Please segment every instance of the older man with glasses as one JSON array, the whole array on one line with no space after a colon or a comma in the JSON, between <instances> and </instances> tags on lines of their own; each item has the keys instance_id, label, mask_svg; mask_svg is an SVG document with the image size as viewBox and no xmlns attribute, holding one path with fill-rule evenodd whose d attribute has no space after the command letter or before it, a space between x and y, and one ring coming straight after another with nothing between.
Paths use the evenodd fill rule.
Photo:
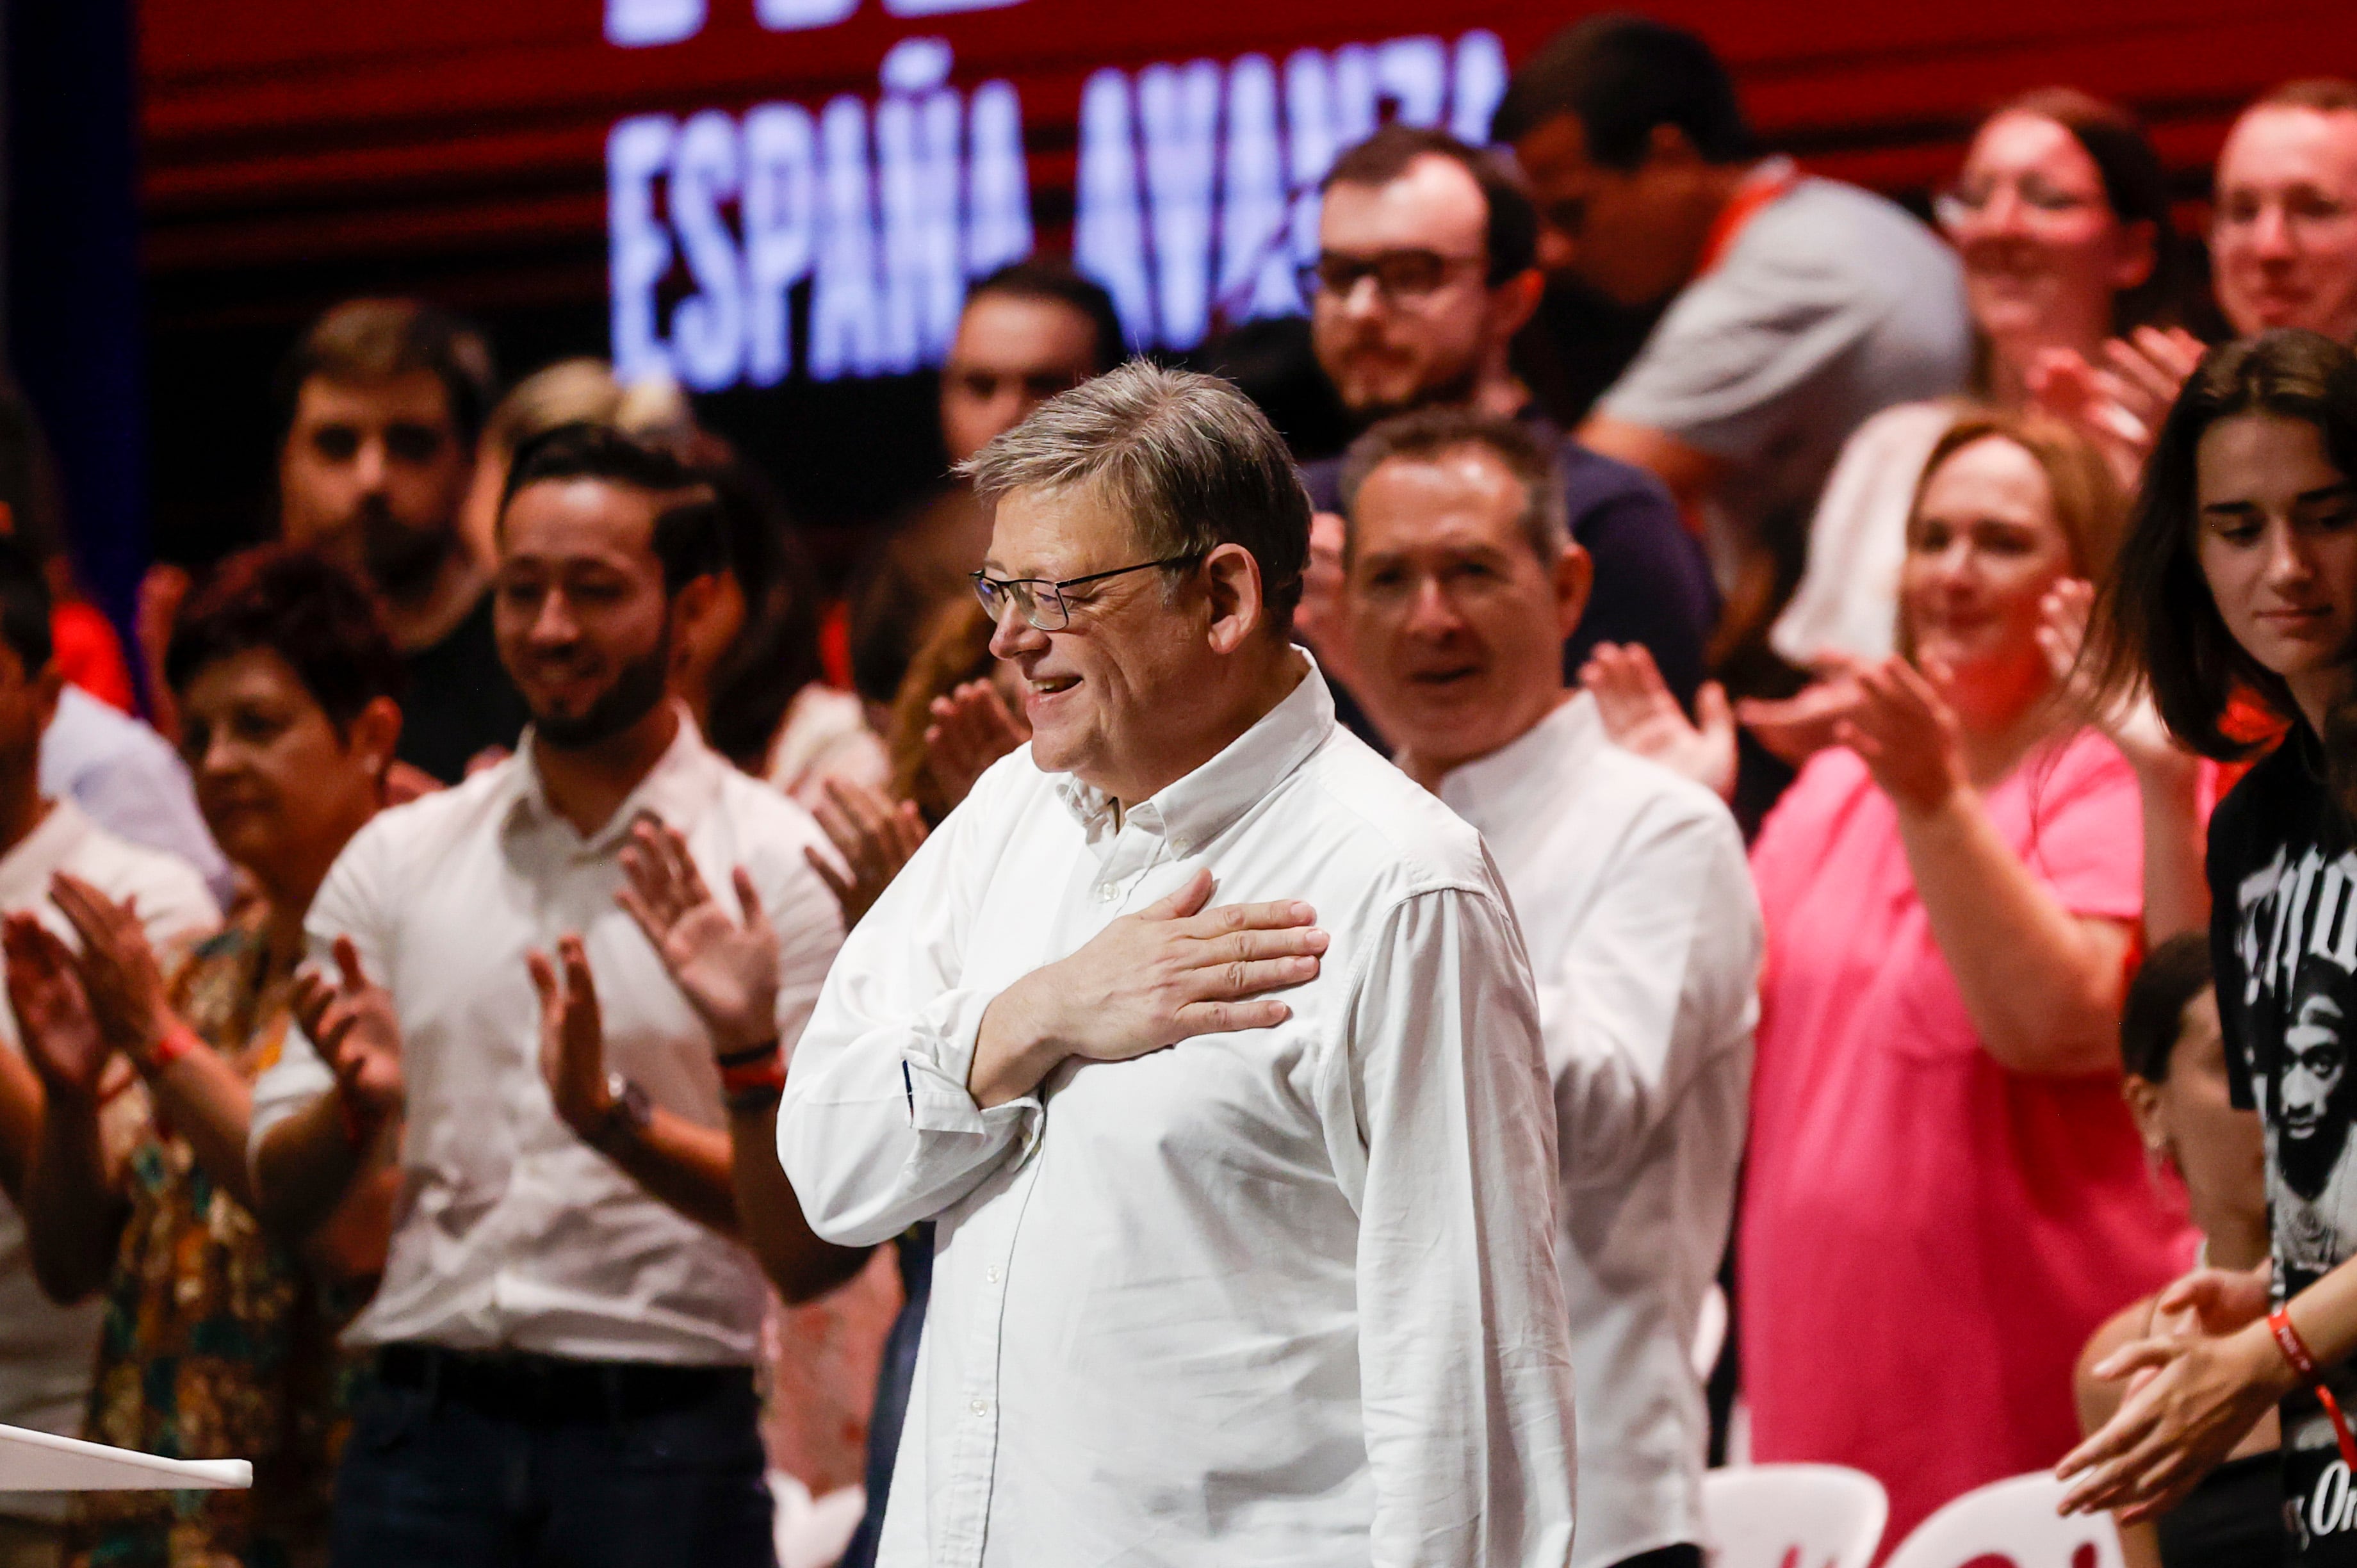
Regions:
<instances>
[{"instance_id":1,"label":"older man with glasses","mask_svg":"<svg viewBox=\"0 0 2357 1568\"><path fill-rule=\"evenodd\" d=\"M1535 261L1540 221L1518 178L1498 159L1440 131L1394 124L1340 156L1322 184L1318 260L1301 273L1316 356L1344 405L1362 422L1413 409L1458 406L1522 420L1552 455L1574 536L1594 565L1595 593L1564 647L1566 673L1576 672L1597 643L1644 645L1682 700L1693 697L1719 603L1703 547L1654 476L1571 442L1541 413L1509 363L1509 345L1537 307L1544 286ZM1354 675L1340 621L1339 457L1310 466L1306 476L1319 519L1304 629L1330 671L1350 684Z\"/></svg>"},{"instance_id":2,"label":"older man with glasses","mask_svg":"<svg viewBox=\"0 0 2357 1568\"><path fill-rule=\"evenodd\" d=\"M1324 682L1287 634L1308 552L1308 506L1281 439L1244 398L1220 381L1135 363L1054 399L970 465L996 520L978 590L997 618L993 650L1021 668L1034 740L985 775L852 934L796 1054L780 1125L780 1154L815 1230L844 1244L873 1243L925 1219L938 1222L932 1298L878 1561L897 1568L1140 1561L1354 1565L1375 1562L1563 1565L1570 1558L1573 1468L1569 1353L1553 1234L1554 1123L1529 965L1500 878L1475 832L1336 725Z\"/></svg>"}]
</instances>

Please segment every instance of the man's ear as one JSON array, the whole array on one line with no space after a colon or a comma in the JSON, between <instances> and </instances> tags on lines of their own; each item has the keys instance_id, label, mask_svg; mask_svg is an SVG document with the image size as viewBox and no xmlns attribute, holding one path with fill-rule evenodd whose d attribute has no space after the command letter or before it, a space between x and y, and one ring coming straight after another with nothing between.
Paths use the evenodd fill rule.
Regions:
<instances>
[{"instance_id":1,"label":"man's ear","mask_svg":"<svg viewBox=\"0 0 2357 1568\"><path fill-rule=\"evenodd\" d=\"M671 611L674 629L671 663L674 674L701 658L708 662L716 660L721 650L708 646L715 639L717 628L714 625L724 590L724 579L717 574L705 574L689 580L673 597Z\"/></svg>"},{"instance_id":2,"label":"man's ear","mask_svg":"<svg viewBox=\"0 0 2357 1568\"><path fill-rule=\"evenodd\" d=\"M1494 340L1510 340L1527 324L1538 309L1544 295L1544 274L1534 265L1490 287L1490 325Z\"/></svg>"},{"instance_id":3,"label":"man's ear","mask_svg":"<svg viewBox=\"0 0 2357 1568\"><path fill-rule=\"evenodd\" d=\"M1649 134L1647 152L1644 166L1656 171L1685 171L1700 167L1706 162L1683 127L1665 122L1653 126Z\"/></svg>"},{"instance_id":4,"label":"man's ear","mask_svg":"<svg viewBox=\"0 0 2357 1568\"><path fill-rule=\"evenodd\" d=\"M1584 617L1593 585L1593 558L1577 542L1572 542L1558 555L1553 574L1559 636L1567 640Z\"/></svg>"},{"instance_id":5,"label":"man's ear","mask_svg":"<svg viewBox=\"0 0 2357 1568\"><path fill-rule=\"evenodd\" d=\"M1258 563L1243 545L1228 542L1218 545L1205 557L1200 568L1210 598L1211 618L1208 631L1211 649L1220 654L1232 653L1265 625L1268 615Z\"/></svg>"}]
</instances>

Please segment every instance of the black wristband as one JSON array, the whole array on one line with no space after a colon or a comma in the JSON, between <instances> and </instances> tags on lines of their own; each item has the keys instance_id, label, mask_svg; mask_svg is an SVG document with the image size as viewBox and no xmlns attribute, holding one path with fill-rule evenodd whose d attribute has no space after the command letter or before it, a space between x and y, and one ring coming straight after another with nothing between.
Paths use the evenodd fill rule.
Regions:
<instances>
[{"instance_id":1,"label":"black wristband","mask_svg":"<svg viewBox=\"0 0 2357 1568\"><path fill-rule=\"evenodd\" d=\"M724 1069L753 1065L765 1058L776 1054L780 1048L782 1041L775 1036L764 1043L735 1051L716 1054L715 1060Z\"/></svg>"},{"instance_id":2,"label":"black wristband","mask_svg":"<svg viewBox=\"0 0 2357 1568\"><path fill-rule=\"evenodd\" d=\"M782 1098L782 1087L775 1084L766 1084L728 1096L726 1102L729 1113L737 1116L756 1114L775 1107Z\"/></svg>"}]
</instances>

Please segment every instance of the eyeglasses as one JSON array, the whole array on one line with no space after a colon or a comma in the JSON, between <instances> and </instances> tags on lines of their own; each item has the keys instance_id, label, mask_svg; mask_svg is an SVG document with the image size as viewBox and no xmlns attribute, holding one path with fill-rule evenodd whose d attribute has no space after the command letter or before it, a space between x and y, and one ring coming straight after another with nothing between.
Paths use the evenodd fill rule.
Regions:
<instances>
[{"instance_id":1,"label":"eyeglasses","mask_svg":"<svg viewBox=\"0 0 2357 1568\"><path fill-rule=\"evenodd\" d=\"M1007 580L993 578L979 570L971 574L978 601L995 624L1001 620L1010 603L1036 628L1048 631L1062 630L1069 626L1071 607L1064 590L1141 571L1189 564L1200 559L1200 552L1191 552L1162 559L1060 581L1031 578Z\"/></svg>"},{"instance_id":2,"label":"eyeglasses","mask_svg":"<svg viewBox=\"0 0 2357 1568\"><path fill-rule=\"evenodd\" d=\"M1421 303L1466 269L1486 269L1487 257L1448 257L1423 248L1388 250L1368 257L1326 252L1314 263L1298 268L1298 283L1304 301L1312 301L1322 293L1340 301L1348 299L1362 279L1372 278L1378 294L1386 304Z\"/></svg>"},{"instance_id":3,"label":"eyeglasses","mask_svg":"<svg viewBox=\"0 0 2357 1568\"><path fill-rule=\"evenodd\" d=\"M2032 173L2013 181L1989 181L1953 186L1936 194L1932 199L1933 215L1942 227L1953 231L1981 216L2002 190L2010 188L2022 206L2040 217L2061 218L2100 205L2100 199L2061 189Z\"/></svg>"}]
</instances>

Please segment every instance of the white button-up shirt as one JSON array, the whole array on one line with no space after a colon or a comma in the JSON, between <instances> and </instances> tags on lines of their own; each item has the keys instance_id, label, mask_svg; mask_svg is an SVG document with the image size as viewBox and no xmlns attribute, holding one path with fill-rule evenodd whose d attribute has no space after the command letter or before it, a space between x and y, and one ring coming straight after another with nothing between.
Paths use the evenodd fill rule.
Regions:
<instances>
[{"instance_id":1,"label":"white button-up shirt","mask_svg":"<svg viewBox=\"0 0 2357 1568\"><path fill-rule=\"evenodd\" d=\"M1746 1121L1762 926L1740 836L1726 808L1707 790L1609 743L1591 697L1578 694L1509 746L1442 779L1440 798L1480 831L1502 867L1531 955L1559 1124L1562 1182L1557 1252L1571 1323L1581 1447L1577 1565L1605 1564L1670 1544L1704 1541L1699 1500L1708 1420L1689 1354L1700 1307L1725 1250Z\"/></svg>"},{"instance_id":2,"label":"white button-up shirt","mask_svg":"<svg viewBox=\"0 0 2357 1568\"><path fill-rule=\"evenodd\" d=\"M1275 710L1207 765L1127 811L1019 751L991 769L847 940L793 1065L780 1124L781 1155L815 1230L837 1242L875 1243L923 1219L938 1220L931 1299L880 1552L892 1568L1125 1564L1565 1564L1570 1552L1573 1453L1567 1352L1552 1237L1554 1133L1528 966L1495 870L1474 832L1335 723L1315 670ZM1127 1062L1066 1061L1030 1096L982 1111L965 1088L981 1015L1004 988L1181 885L1200 865L1217 877L1213 903L1306 899L1332 940L1316 981L1281 993L1293 1016L1278 1028L1200 1036Z\"/></svg>"},{"instance_id":3,"label":"white button-up shirt","mask_svg":"<svg viewBox=\"0 0 2357 1568\"><path fill-rule=\"evenodd\" d=\"M381 1288L345 1337L357 1347L412 1340L471 1351L512 1348L582 1359L691 1364L749 1363L755 1357L766 1296L761 1275L746 1251L651 1196L558 1119L539 1066L539 1009L524 955L578 931L597 984L608 1065L642 1085L654 1103L708 1128L727 1124L710 1036L615 895L625 880L618 854L641 811L678 828L715 896L733 905L731 869L745 865L784 947L777 1024L790 1047L801 1031L841 937L840 913L802 853L822 836L805 811L709 750L683 713L679 737L605 826L586 840L546 802L528 738L516 756L450 789L380 814L346 846L314 900L306 929L315 961L327 963L334 938L350 935L370 976L389 990L400 1023L406 1095L400 1208ZM332 1075L298 1030L290 1030L283 1058L256 1086L253 1138L332 1086Z\"/></svg>"}]
</instances>

